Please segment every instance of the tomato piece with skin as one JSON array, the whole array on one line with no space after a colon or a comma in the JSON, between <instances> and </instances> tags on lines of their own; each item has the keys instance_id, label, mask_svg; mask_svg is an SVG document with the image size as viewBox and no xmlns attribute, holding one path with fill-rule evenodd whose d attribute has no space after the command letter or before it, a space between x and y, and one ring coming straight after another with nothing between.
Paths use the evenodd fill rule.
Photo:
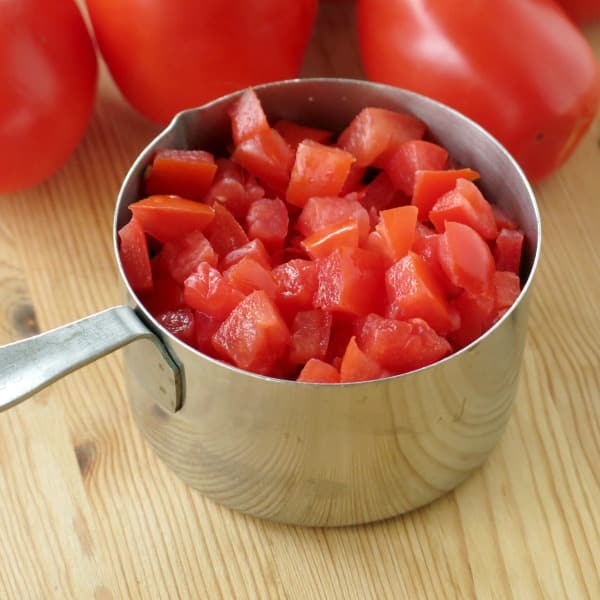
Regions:
<instances>
[{"instance_id":1,"label":"tomato piece with skin","mask_svg":"<svg viewBox=\"0 0 600 600\"><path fill-rule=\"evenodd\" d=\"M211 185L217 170L217 166L213 155L207 151L197 150L159 149L154 158L145 182L146 195L174 195L189 199L200 200L205 194Z\"/></svg>"},{"instance_id":2,"label":"tomato piece with skin","mask_svg":"<svg viewBox=\"0 0 600 600\"><path fill-rule=\"evenodd\" d=\"M306 252L311 259L323 257L329 254L337 248L344 247L352 247L357 248L359 245L359 229L356 220L352 219L344 222L336 223L318 231L305 238L301 243Z\"/></svg>"},{"instance_id":3,"label":"tomato piece with skin","mask_svg":"<svg viewBox=\"0 0 600 600\"><path fill-rule=\"evenodd\" d=\"M353 155L339 148L318 143L312 140L305 140L298 145L286 195L286 199L288 203L301 207L305 205L309 198L316 196L337 196L342 190L352 165L355 160Z\"/></svg>"},{"instance_id":4,"label":"tomato piece with skin","mask_svg":"<svg viewBox=\"0 0 600 600\"><path fill-rule=\"evenodd\" d=\"M322 144L328 142L333 136L332 132L327 130L310 127L285 119L279 119L273 126L290 146L295 151L299 144L305 140L309 139Z\"/></svg>"},{"instance_id":5,"label":"tomato piece with skin","mask_svg":"<svg viewBox=\"0 0 600 600\"><path fill-rule=\"evenodd\" d=\"M222 272L238 262L243 258L247 256L252 258L257 262L267 269L271 268L270 256L261 240L257 238L250 241L238 248L232 250L223 257L219 262L219 267Z\"/></svg>"},{"instance_id":6,"label":"tomato piece with skin","mask_svg":"<svg viewBox=\"0 0 600 600\"><path fill-rule=\"evenodd\" d=\"M422 258L427 264L434 276L441 285L447 298L451 298L456 296L463 290L451 282L441 266L439 258L439 243L441 235L431 231L431 234L417 236L411 249Z\"/></svg>"},{"instance_id":7,"label":"tomato piece with skin","mask_svg":"<svg viewBox=\"0 0 600 600\"><path fill-rule=\"evenodd\" d=\"M451 310L441 285L432 272L425 261L418 255L411 251L407 255L398 261L387 270L385 276L385 285L389 306L389 316L397 319L404 320L417 317L423 319L438 333L445 334L458 328L457 315Z\"/></svg>"},{"instance_id":8,"label":"tomato piece with skin","mask_svg":"<svg viewBox=\"0 0 600 600\"><path fill-rule=\"evenodd\" d=\"M388 175L395 189L402 191L407 197L412 197L414 191L415 173L419 170L443 170L448 162L448 152L439 145L423 140L410 140L401 144L380 161L382 168Z\"/></svg>"},{"instance_id":9,"label":"tomato piece with skin","mask_svg":"<svg viewBox=\"0 0 600 600\"><path fill-rule=\"evenodd\" d=\"M283 319L276 306L265 292L258 289L246 297L237 305L223 322L212 337L212 343L215 350L218 355L241 369L267 375L278 360L282 358L288 347L290 339L290 333Z\"/></svg>"},{"instance_id":10,"label":"tomato piece with skin","mask_svg":"<svg viewBox=\"0 0 600 600\"><path fill-rule=\"evenodd\" d=\"M370 220L368 212L356 198L354 194L343 197L313 197L309 199L303 208L296 222L296 229L306 237L314 233L336 224L352 220L356 221L359 231L359 243L364 244L370 230Z\"/></svg>"},{"instance_id":11,"label":"tomato piece with skin","mask_svg":"<svg viewBox=\"0 0 600 600\"><path fill-rule=\"evenodd\" d=\"M371 251L360 248L341 247L318 261L318 285L314 301L314 307L355 316L362 316L372 312L379 312L382 308L383 299L377 291L383 289L384 275L384 268L379 255Z\"/></svg>"},{"instance_id":12,"label":"tomato piece with skin","mask_svg":"<svg viewBox=\"0 0 600 600\"><path fill-rule=\"evenodd\" d=\"M164 267L164 263L160 258L151 260L152 268L153 286L151 290L140 292L140 300L142 305L154 316L183 307L184 302L183 299L183 287L172 278L168 270Z\"/></svg>"},{"instance_id":13,"label":"tomato piece with skin","mask_svg":"<svg viewBox=\"0 0 600 600\"><path fill-rule=\"evenodd\" d=\"M412 328L411 334L405 346L404 361L404 372L410 371L424 367L434 363L440 360L452 352L452 348L447 339L437 334L435 330L424 320L417 318L407 320Z\"/></svg>"},{"instance_id":14,"label":"tomato piece with skin","mask_svg":"<svg viewBox=\"0 0 600 600\"><path fill-rule=\"evenodd\" d=\"M446 221L459 222L472 227L486 240L494 240L498 234L496 223L491 206L474 183L466 179L458 179L454 188L439 198L429 213L429 219L439 233L444 231Z\"/></svg>"},{"instance_id":15,"label":"tomato piece with skin","mask_svg":"<svg viewBox=\"0 0 600 600\"><path fill-rule=\"evenodd\" d=\"M382 171L368 184L363 188L364 194L361 203L367 210L373 208L377 211L400 205L404 205L408 203L408 198L401 195L395 189L387 173Z\"/></svg>"},{"instance_id":16,"label":"tomato piece with skin","mask_svg":"<svg viewBox=\"0 0 600 600\"><path fill-rule=\"evenodd\" d=\"M270 127L260 101L256 94L252 88L247 88L241 95L229 108L227 112L231 121L231 128L234 145L238 145L246 139L262 131L267 131Z\"/></svg>"},{"instance_id":17,"label":"tomato piece with skin","mask_svg":"<svg viewBox=\"0 0 600 600\"><path fill-rule=\"evenodd\" d=\"M243 228L227 208L217 202L214 207L214 218L204 232L210 243L220 258L232 251L245 245L250 241L246 233Z\"/></svg>"},{"instance_id":18,"label":"tomato piece with skin","mask_svg":"<svg viewBox=\"0 0 600 600\"><path fill-rule=\"evenodd\" d=\"M154 195L130 204L129 208L143 228L145 232L160 242L165 242L178 239L192 231L205 229L214 217L214 210L206 204L172 195Z\"/></svg>"},{"instance_id":19,"label":"tomato piece with skin","mask_svg":"<svg viewBox=\"0 0 600 600\"><path fill-rule=\"evenodd\" d=\"M488 245L474 229L461 223L447 222L445 233L441 235L438 247L440 264L447 276L453 284L466 290L475 295L480 294L490 295L493 287L493 277L496 269L493 256Z\"/></svg>"},{"instance_id":20,"label":"tomato piece with skin","mask_svg":"<svg viewBox=\"0 0 600 600\"><path fill-rule=\"evenodd\" d=\"M271 271L276 284L276 301L279 307L285 315L294 314L299 311L313 308L313 300L318 286L317 267L316 262L302 259L293 259L276 267Z\"/></svg>"},{"instance_id":21,"label":"tomato piece with skin","mask_svg":"<svg viewBox=\"0 0 600 600\"><path fill-rule=\"evenodd\" d=\"M340 383L340 375L338 370L333 365L318 359L313 358L306 363L295 381L309 383Z\"/></svg>"},{"instance_id":22,"label":"tomato piece with skin","mask_svg":"<svg viewBox=\"0 0 600 600\"><path fill-rule=\"evenodd\" d=\"M322 360L325 359L329 342L332 323L332 317L330 313L326 311L316 309L307 311L299 311L294 318L290 330L291 336L290 341L289 360L296 364L304 364L311 359L314 358Z\"/></svg>"},{"instance_id":23,"label":"tomato piece with skin","mask_svg":"<svg viewBox=\"0 0 600 600\"><path fill-rule=\"evenodd\" d=\"M522 231L518 230L502 229L496 239L493 251L497 271L510 271L518 275L520 271L521 258L524 239L524 235Z\"/></svg>"},{"instance_id":24,"label":"tomato piece with skin","mask_svg":"<svg viewBox=\"0 0 600 600\"><path fill-rule=\"evenodd\" d=\"M546 0L527 2L516 0L496 0L492 2L470 2L467 8L457 7L457 3L435 0L358 0L357 9L360 54L367 77L372 80L412 90L455 108L481 125L502 143L523 168L531 182L535 182L563 164L594 120L600 100L600 71L597 60L587 40L556 3ZM552 65L546 69L540 65Z\"/></svg>"},{"instance_id":25,"label":"tomato piece with skin","mask_svg":"<svg viewBox=\"0 0 600 600\"><path fill-rule=\"evenodd\" d=\"M246 256L223 272L223 276L228 283L246 295L256 290L260 289L265 291L269 297L275 298L277 289L277 285L271 273L271 269L264 266L250 256Z\"/></svg>"},{"instance_id":26,"label":"tomato piece with skin","mask_svg":"<svg viewBox=\"0 0 600 600\"><path fill-rule=\"evenodd\" d=\"M133 216L128 223L120 228L118 232L119 242L119 255L127 280L134 291L140 292L152 289L153 285L152 270L147 241L143 228L139 221Z\"/></svg>"},{"instance_id":27,"label":"tomato piece with skin","mask_svg":"<svg viewBox=\"0 0 600 600\"><path fill-rule=\"evenodd\" d=\"M204 203L213 206L218 203L226 207L232 215L241 220L245 219L250 206L253 201L265 197L265 190L257 183L255 178L246 172L241 166L226 158L216 159L217 169L213 182L203 199Z\"/></svg>"},{"instance_id":28,"label":"tomato piece with skin","mask_svg":"<svg viewBox=\"0 0 600 600\"><path fill-rule=\"evenodd\" d=\"M212 337L220 325L222 320L218 318L199 311L194 311L194 321L195 327L193 345L202 352L209 355L214 355L214 349L212 345Z\"/></svg>"},{"instance_id":29,"label":"tomato piece with skin","mask_svg":"<svg viewBox=\"0 0 600 600\"><path fill-rule=\"evenodd\" d=\"M450 338L457 348L462 348L478 338L488 329L491 323L494 309L494 293L474 294L464 289L459 296L452 301L452 306L459 312L461 321L459 328L455 331L450 333Z\"/></svg>"},{"instance_id":30,"label":"tomato piece with skin","mask_svg":"<svg viewBox=\"0 0 600 600\"><path fill-rule=\"evenodd\" d=\"M376 107L366 107L359 112L339 136L337 142L339 147L351 153L356 159L356 164L362 166L372 166L385 153L390 151L405 141L422 138L426 130L426 126L423 122L411 115Z\"/></svg>"},{"instance_id":31,"label":"tomato piece with skin","mask_svg":"<svg viewBox=\"0 0 600 600\"><path fill-rule=\"evenodd\" d=\"M164 244L157 258L165 264L170 275L177 283L182 284L185 280L198 266L201 262L207 262L212 266L216 266L218 262L218 257L211 244L201 231L192 231L181 239L168 242Z\"/></svg>"},{"instance_id":32,"label":"tomato piece with skin","mask_svg":"<svg viewBox=\"0 0 600 600\"><path fill-rule=\"evenodd\" d=\"M182 307L177 309L167 311L156 316L156 320L172 334L183 342L193 346L195 343L195 320L194 313L189 307Z\"/></svg>"},{"instance_id":33,"label":"tomato piece with skin","mask_svg":"<svg viewBox=\"0 0 600 600\"><path fill-rule=\"evenodd\" d=\"M492 322L496 322L504 313L507 309L511 307L518 297L521 291L520 279L514 272L508 271L497 271L494 275L494 313Z\"/></svg>"},{"instance_id":34,"label":"tomato piece with skin","mask_svg":"<svg viewBox=\"0 0 600 600\"><path fill-rule=\"evenodd\" d=\"M415 173L414 188L411 203L419 208L419 220L423 222L428 220L430 211L436 202L441 196L455 187L457 180L461 178L473 181L479 177L478 173L468 168L462 169L434 170L420 170Z\"/></svg>"},{"instance_id":35,"label":"tomato piece with skin","mask_svg":"<svg viewBox=\"0 0 600 600\"><path fill-rule=\"evenodd\" d=\"M246 138L236 146L231 158L252 174L279 193L284 194L290 179L290 175L294 161L294 153L290 147L276 130L270 128L266 130L261 130Z\"/></svg>"},{"instance_id":36,"label":"tomato piece with skin","mask_svg":"<svg viewBox=\"0 0 600 600\"><path fill-rule=\"evenodd\" d=\"M340 382L355 382L375 380L389 375L378 362L361 350L356 341L354 335L350 340L341 361L340 370Z\"/></svg>"},{"instance_id":37,"label":"tomato piece with skin","mask_svg":"<svg viewBox=\"0 0 600 600\"><path fill-rule=\"evenodd\" d=\"M380 211L380 220L375 228L376 232L380 234L384 243L385 251L390 258L392 262L396 262L407 254L414 242L418 211L416 207L408 205L384 210Z\"/></svg>"},{"instance_id":38,"label":"tomato piece with skin","mask_svg":"<svg viewBox=\"0 0 600 600\"><path fill-rule=\"evenodd\" d=\"M281 248L288 233L289 221L289 216L285 203L278 198L263 198L254 201L250 206L246 219L246 231L250 239L260 239L268 250L272 252Z\"/></svg>"},{"instance_id":39,"label":"tomato piece with skin","mask_svg":"<svg viewBox=\"0 0 600 600\"><path fill-rule=\"evenodd\" d=\"M207 262L203 262L198 267L184 282L184 301L189 307L221 320L225 319L230 313L244 298L244 294L230 284L219 271Z\"/></svg>"}]
</instances>

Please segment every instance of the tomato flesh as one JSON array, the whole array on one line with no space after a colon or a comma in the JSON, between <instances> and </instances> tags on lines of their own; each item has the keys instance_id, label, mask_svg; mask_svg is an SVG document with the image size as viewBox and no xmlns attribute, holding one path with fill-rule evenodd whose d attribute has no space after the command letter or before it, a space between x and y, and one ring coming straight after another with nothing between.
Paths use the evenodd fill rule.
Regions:
<instances>
[{"instance_id":1,"label":"tomato flesh","mask_svg":"<svg viewBox=\"0 0 600 600\"><path fill-rule=\"evenodd\" d=\"M129 222L120 229L118 233L120 242L119 249L119 253L125 274L132 288L137 291L145 291L153 288L152 272L147 243L143 228L137 219L134 216Z\"/></svg>"}]
</instances>

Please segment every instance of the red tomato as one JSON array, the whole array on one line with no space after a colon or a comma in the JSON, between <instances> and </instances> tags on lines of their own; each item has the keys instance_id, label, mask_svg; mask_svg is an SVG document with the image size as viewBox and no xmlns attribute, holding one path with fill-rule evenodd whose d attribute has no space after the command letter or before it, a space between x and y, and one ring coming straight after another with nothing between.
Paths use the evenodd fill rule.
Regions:
<instances>
[{"instance_id":1,"label":"red tomato","mask_svg":"<svg viewBox=\"0 0 600 600\"><path fill-rule=\"evenodd\" d=\"M274 278L277 286L277 293L276 300L278 305L285 314L293 313L302 310L307 310L313 308L313 299L316 292L318 283L317 278L317 266L315 262L301 259L293 259L274 268L272 272Z\"/></svg>"},{"instance_id":2,"label":"red tomato","mask_svg":"<svg viewBox=\"0 0 600 600\"><path fill-rule=\"evenodd\" d=\"M356 220L351 219L347 221L331 225L312 234L304 239L301 244L310 258L314 259L328 255L337 248L342 247L352 247L357 248L359 245L359 232L358 225Z\"/></svg>"},{"instance_id":3,"label":"red tomato","mask_svg":"<svg viewBox=\"0 0 600 600\"><path fill-rule=\"evenodd\" d=\"M597 0L557 0L571 18L578 23L583 24L600 18L600 2Z\"/></svg>"},{"instance_id":4,"label":"red tomato","mask_svg":"<svg viewBox=\"0 0 600 600\"><path fill-rule=\"evenodd\" d=\"M270 298L275 298L277 286L270 269L265 268L264 266L250 256L246 256L222 273L228 283L246 295L257 289L264 290Z\"/></svg>"},{"instance_id":5,"label":"red tomato","mask_svg":"<svg viewBox=\"0 0 600 600\"><path fill-rule=\"evenodd\" d=\"M240 368L263 374L268 374L270 370L283 355L289 343L290 333L278 310L264 291L255 291L239 303L215 333L212 340L213 345L218 354Z\"/></svg>"},{"instance_id":6,"label":"red tomato","mask_svg":"<svg viewBox=\"0 0 600 600\"><path fill-rule=\"evenodd\" d=\"M318 359L311 358L304 366L297 378L297 382L316 383L340 383L340 376L339 372L335 367L328 363Z\"/></svg>"},{"instance_id":7,"label":"red tomato","mask_svg":"<svg viewBox=\"0 0 600 600\"><path fill-rule=\"evenodd\" d=\"M415 229L418 211L416 207L412 206L401 206L394 208L380 211L380 222L375 226L376 232L380 234L385 245L385 251L394 263L406 255L412 246L415 236Z\"/></svg>"},{"instance_id":8,"label":"red tomato","mask_svg":"<svg viewBox=\"0 0 600 600\"><path fill-rule=\"evenodd\" d=\"M359 348L354 335L350 340L341 361L340 370L340 382L347 382L367 381L381 378L389 375L376 360L369 356Z\"/></svg>"},{"instance_id":9,"label":"red tomato","mask_svg":"<svg viewBox=\"0 0 600 600\"><path fill-rule=\"evenodd\" d=\"M167 242L163 246L157 258L164 263L170 275L177 283L182 284L189 275L197 268L200 263L207 262L212 266L216 266L218 261L218 257L211 244L201 231L193 231L179 239Z\"/></svg>"},{"instance_id":10,"label":"red tomato","mask_svg":"<svg viewBox=\"0 0 600 600\"><path fill-rule=\"evenodd\" d=\"M164 242L179 238L194 230L204 230L214 217L214 211L209 205L175 196L168 196L158 195L148 197L142 200L130 204L129 208L146 232L160 242Z\"/></svg>"},{"instance_id":11,"label":"red tomato","mask_svg":"<svg viewBox=\"0 0 600 600\"><path fill-rule=\"evenodd\" d=\"M242 227L232 214L228 211L226 207L220 203L214 204L214 218L205 231L206 236L219 257L223 257L233 250L241 247L246 244L249 240L247 235Z\"/></svg>"},{"instance_id":12,"label":"red tomato","mask_svg":"<svg viewBox=\"0 0 600 600\"><path fill-rule=\"evenodd\" d=\"M510 271L518 275L520 271L521 256L524 239L524 235L522 231L507 229L502 229L498 235L495 242L493 253L496 264L497 271Z\"/></svg>"},{"instance_id":13,"label":"red tomato","mask_svg":"<svg viewBox=\"0 0 600 600\"><path fill-rule=\"evenodd\" d=\"M331 313L320 310L311 310L307 311L301 311L296 314L291 327L291 333L289 359L296 364L304 364L312 358L324 360L327 352L330 337L332 322L332 317Z\"/></svg>"},{"instance_id":14,"label":"red tomato","mask_svg":"<svg viewBox=\"0 0 600 600\"><path fill-rule=\"evenodd\" d=\"M243 258L247 256L252 258L266 268L271 268L270 257L264 245L260 239L254 239L240 247L232 250L222 258L219 264L221 271L223 271L237 263Z\"/></svg>"},{"instance_id":15,"label":"red tomato","mask_svg":"<svg viewBox=\"0 0 600 600\"><path fill-rule=\"evenodd\" d=\"M157 316L157 321L167 329L171 333L185 343L192 345L196 339L194 311L187 307L183 307L173 310L167 311Z\"/></svg>"},{"instance_id":16,"label":"red tomato","mask_svg":"<svg viewBox=\"0 0 600 600\"><path fill-rule=\"evenodd\" d=\"M116 83L132 105L150 119L165 124L180 110L199 105L229 92L262 82L291 78L298 75L316 14L317 0L300 0L286 4L283 11L280 0L247 0L240 2L173 0L86 0L99 47Z\"/></svg>"},{"instance_id":17,"label":"red tomato","mask_svg":"<svg viewBox=\"0 0 600 600\"><path fill-rule=\"evenodd\" d=\"M284 240L288 233L289 218L287 208L284 202L277 198L262 198L256 200L251 204L246 218L247 232L250 239L260 239L268 250L273 251L282 247Z\"/></svg>"},{"instance_id":18,"label":"red tomato","mask_svg":"<svg viewBox=\"0 0 600 600\"><path fill-rule=\"evenodd\" d=\"M329 131L305 126L296 123L292 121L281 119L274 124L274 127L286 141L292 149L296 150L299 144L304 140L309 139L321 143L326 143L331 139L333 134Z\"/></svg>"},{"instance_id":19,"label":"red tomato","mask_svg":"<svg viewBox=\"0 0 600 600\"><path fill-rule=\"evenodd\" d=\"M0 14L0 36L2 47L0 51L0 80L2 84L0 97L0 193L14 192L39 183L58 170L74 149L84 134L92 112L96 92L97 62L93 45L79 10L72 0L20 0L2 3Z\"/></svg>"},{"instance_id":20,"label":"red tomato","mask_svg":"<svg viewBox=\"0 0 600 600\"><path fill-rule=\"evenodd\" d=\"M515 157L533 182L550 173L565 161L592 122L600 100L600 72L597 61L588 43L577 28L551 0L496 0L492 1L468 0L460 3L431 0L359 0L357 4L360 50L367 76L371 79L410 89L437 99L459 110L481 124L500 140Z\"/></svg>"},{"instance_id":21,"label":"red tomato","mask_svg":"<svg viewBox=\"0 0 600 600\"><path fill-rule=\"evenodd\" d=\"M141 224L133 217L127 224L120 228L118 234L120 243L119 248L120 257L125 274L132 288L137 291L143 291L151 289L153 285L152 270L148 250L147 241Z\"/></svg>"}]
</instances>

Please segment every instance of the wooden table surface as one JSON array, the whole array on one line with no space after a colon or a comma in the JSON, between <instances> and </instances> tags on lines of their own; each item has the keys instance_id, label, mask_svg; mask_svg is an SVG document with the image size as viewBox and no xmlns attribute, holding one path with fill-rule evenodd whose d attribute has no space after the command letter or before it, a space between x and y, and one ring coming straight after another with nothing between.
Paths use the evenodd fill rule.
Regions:
<instances>
[{"instance_id":1,"label":"wooden table surface","mask_svg":"<svg viewBox=\"0 0 600 600\"><path fill-rule=\"evenodd\" d=\"M186 487L157 460L132 423L124 388L120 353L96 362L0 416L0 598L38 598L212 598L358 598L500 598L600 598L600 246L597 241L600 222L600 118L567 165L535 188L541 209L544 235L543 255L534 290L524 368L514 414L499 445L483 468L453 493L411 514L373 525L338 529L303 529L264 522L224 509ZM115 196L126 170L138 152L158 131L124 103L103 68L94 116L83 142L61 171L33 190L0 198L0 342L5 343L70 321L122 302L111 243L111 228ZM351 4L323 4L303 72L307 74L360 76ZM584 30L600 57L600 23Z\"/></svg>"}]
</instances>

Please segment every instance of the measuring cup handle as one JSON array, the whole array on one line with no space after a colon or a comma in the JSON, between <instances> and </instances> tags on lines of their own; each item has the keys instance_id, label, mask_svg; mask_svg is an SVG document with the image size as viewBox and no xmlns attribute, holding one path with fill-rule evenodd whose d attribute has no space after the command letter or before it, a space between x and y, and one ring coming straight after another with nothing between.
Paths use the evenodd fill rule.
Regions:
<instances>
[{"instance_id":1,"label":"measuring cup handle","mask_svg":"<svg viewBox=\"0 0 600 600\"><path fill-rule=\"evenodd\" d=\"M181 407L182 395L180 370L159 338L147 328L130 306L117 306L41 334L0 347L0 411L5 410L26 399L63 376L133 341L144 338L152 340L160 353L160 360L166 363L164 388L168 399L166 403L173 411Z\"/></svg>"}]
</instances>

